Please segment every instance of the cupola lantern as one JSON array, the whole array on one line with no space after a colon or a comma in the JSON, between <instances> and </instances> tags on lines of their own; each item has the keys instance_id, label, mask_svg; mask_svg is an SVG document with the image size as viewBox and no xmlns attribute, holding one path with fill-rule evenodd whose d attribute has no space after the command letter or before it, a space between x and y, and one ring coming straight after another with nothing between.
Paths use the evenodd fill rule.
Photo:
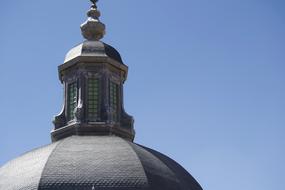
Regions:
<instances>
[{"instance_id":1,"label":"cupola lantern","mask_svg":"<svg viewBox=\"0 0 285 190\"><path fill-rule=\"evenodd\" d=\"M100 14L96 4L97 0L92 0L93 4L87 14L88 18L86 22L81 25L82 36L87 40L73 48L67 54L64 63L58 67L60 80L64 86L64 104L61 113L55 117L54 122L55 127L51 134L53 142L71 135L105 135L107 134L120 136L133 142L135 134L133 126L134 119L125 112L123 105L123 85L127 77L128 68L123 62L119 53L111 46L103 42L99 41L105 35L105 25L99 20Z\"/></svg>"}]
</instances>

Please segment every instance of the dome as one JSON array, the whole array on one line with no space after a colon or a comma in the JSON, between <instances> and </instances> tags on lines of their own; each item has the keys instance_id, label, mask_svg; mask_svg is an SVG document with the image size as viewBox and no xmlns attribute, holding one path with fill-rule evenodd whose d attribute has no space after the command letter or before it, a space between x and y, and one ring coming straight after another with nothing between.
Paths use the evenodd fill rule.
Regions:
<instances>
[{"instance_id":1,"label":"dome","mask_svg":"<svg viewBox=\"0 0 285 190\"><path fill-rule=\"evenodd\" d=\"M119 53L115 48L99 40L105 35L105 25L99 21L100 14L96 5L97 0L91 0L93 4L88 12L88 19L81 27L82 34L87 40L68 51L63 64L58 67L60 81L63 85L64 98L62 110L53 118L54 128L51 133L53 143L25 154L9 162L0 168L0 190L203 190L197 181L181 166L173 160L163 154L149 148L133 143L135 136L133 117L125 112L123 100L123 85L127 78L128 68L123 62Z\"/></svg>"},{"instance_id":2,"label":"dome","mask_svg":"<svg viewBox=\"0 0 285 190\"><path fill-rule=\"evenodd\" d=\"M111 46L103 42L99 41L84 41L84 42L71 49L66 55L64 63L66 63L78 57L105 57L110 58L122 64L123 64L122 58L117 50Z\"/></svg>"},{"instance_id":3,"label":"dome","mask_svg":"<svg viewBox=\"0 0 285 190\"><path fill-rule=\"evenodd\" d=\"M72 136L56 142L42 148L36 149L19 157L0 168L0 189L11 190L90 190L94 189L105 190L113 190L111 189L123 190L203 190L191 175L176 162L164 155L156 151L114 136Z\"/></svg>"}]
</instances>

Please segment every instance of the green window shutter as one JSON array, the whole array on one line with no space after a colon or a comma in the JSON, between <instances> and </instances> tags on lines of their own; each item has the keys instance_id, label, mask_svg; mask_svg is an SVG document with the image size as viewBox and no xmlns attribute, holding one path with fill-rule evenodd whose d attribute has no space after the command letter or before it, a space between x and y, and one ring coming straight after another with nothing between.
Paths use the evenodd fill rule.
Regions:
<instances>
[{"instance_id":1,"label":"green window shutter","mask_svg":"<svg viewBox=\"0 0 285 190\"><path fill-rule=\"evenodd\" d=\"M119 85L111 81L109 83L109 99L110 107L112 111L113 117L113 118L116 122L118 118L118 89Z\"/></svg>"},{"instance_id":2,"label":"green window shutter","mask_svg":"<svg viewBox=\"0 0 285 190\"><path fill-rule=\"evenodd\" d=\"M99 117L99 83L99 79L93 78L89 78L88 80L87 89L87 93L88 103L87 107L88 119L90 121L97 121Z\"/></svg>"},{"instance_id":3,"label":"green window shutter","mask_svg":"<svg viewBox=\"0 0 285 190\"><path fill-rule=\"evenodd\" d=\"M67 112L67 116L68 120L73 120L75 116L74 115L74 111L76 107L77 103L77 83L75 82L68 84L68 93Z\"/></svg>"}]
</instances>

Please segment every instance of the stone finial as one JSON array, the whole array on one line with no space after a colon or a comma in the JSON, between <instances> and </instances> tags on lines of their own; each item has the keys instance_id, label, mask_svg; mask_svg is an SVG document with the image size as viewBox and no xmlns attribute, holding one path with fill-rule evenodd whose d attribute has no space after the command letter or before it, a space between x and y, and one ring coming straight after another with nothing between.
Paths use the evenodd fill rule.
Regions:
<instances>
[{"instance_id":1,"label":"stone finial","mask_svg":"<svg viewBox=\"0 0 285 190\"><path fill-rule=\"evenodd\" d=\"M93 41L97 41L103 38L105 34L105 26L99 19L100 15L101 15L99 10L97 9L97 5L95 4L99 1L97 0L91 0L91 1L93 4L87 14L88 18L86 22L81 25L81 29L83 37L88 40Z\"/></svg>"}]
</instances>

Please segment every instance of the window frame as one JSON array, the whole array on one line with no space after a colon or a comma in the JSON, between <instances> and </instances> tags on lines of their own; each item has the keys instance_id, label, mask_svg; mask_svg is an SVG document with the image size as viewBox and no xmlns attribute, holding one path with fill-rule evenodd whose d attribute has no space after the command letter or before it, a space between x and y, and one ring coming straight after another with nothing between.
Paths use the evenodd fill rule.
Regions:
<instances>
[{"instance_id":1,"label":"window frame","mask_svg":"<svg viewBox=\"0 0 285 190\"><path fill-rule=\"evenodd\" d=\"M86 80L86 118L88 122L98 122L100 121L101 101L101 78L99 77L88 77ZM97 94L95 99L93 96L92 100L94 100L94 104L92 106L90 104L90 87L89 89L90 81L92 80L96 81L97 85ZM97 110L92 114L94 114L94 118L90 117L90 106L94 109L96 109L95 103L96 105L97 103ZM96 90L92 92L95 94L96 94ZM98 113L95 113L96 112Z\"/></svg>"},{"instance_id":2,"label":"window frame","mask_svg":"<svg viewBox=\"0 0 285 190\"><path fill-rule=\"evenodd\" d=\"M112 119L113 121L117 122L119 118L120 99L120 84L117 82L113 80L109 79L108 89L109 99L109 106L111 111Z\"/></svg>"},{"instance_id":3,"label":"window frame","mask_svg":"<svg viewBox=\"0 0 285 190\"><path fill-rule=\"evenodd\" d=\"M75 110L77 106L78 102L78 82L76 81L72 81L67 84L67 97L66 101L67 105L66 108L67 106L66 114L68 122L75 120ZM71 95L73 94L74 94L72 98ZM73 101L70 100L73 99ZM72 110L73 108L73 112Z\"/></svg>"}]
</instances>

